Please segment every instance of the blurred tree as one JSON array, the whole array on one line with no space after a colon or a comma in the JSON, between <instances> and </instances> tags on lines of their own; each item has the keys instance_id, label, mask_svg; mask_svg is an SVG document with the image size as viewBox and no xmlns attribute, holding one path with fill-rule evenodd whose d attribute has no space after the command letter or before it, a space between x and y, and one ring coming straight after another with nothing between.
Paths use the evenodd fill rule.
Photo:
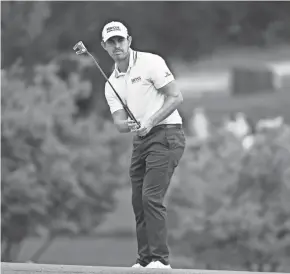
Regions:
<instances>
[{"instance_id":1,"label":"blurred tree","mask_svg":"<svg viewBox=\"0 0 290 274\"><path fill-rule=\"evenodd\" d=\"M35 64L44 64L56 58L62 59L64 54L71 52L75 43L82 40L97 58L106 74L110 74L113 62L100 45L102 28L104 24L112 20L119 20L125 23L133 37L133 47L141 51L149 51L162 55L168 62L170 67L173 59L181 59L185 62L194 60L222 48L235 48L241 46L270 46L279 43L289 43L290 21L289 17L290 9L290 3L284 2L272 2L262 3L250 1L233 3L229 2L202 1L192 2L152 2L148 1L138 2L109 2L78 1L68 2L62 1L40 2L34 1L30 2L8 1L1 3L2 57L1 68L9 68L16 60L21 60L26 69L24 73L31 77L30 72ZM111 116L105 107L103 93L105 81L97 70L89 67L85 77L92 82L94 91L88 100L78 100L80 108L80 116L96 112L106 118ZM63 73L67 73L68 67L61 61ZM150 15L150 20L143 14Z\"/></svg>"},{"instance_id":2,"label":"blurred tree","mask_svg":"<svg viewBox=\"0 0 290 274\"><path fill-rule=\"evenodd\" d=\"M278 136L274 136L258 141L255 147L246 155L238 141L229 136L215 137L212 142L202 147L199 153L199 157L194 157L190 144L180 166L182 175L172 191L168 203L177 223L172 228L172 245L178 254L191 258L195 267L220 269L265 271L276 272L290 254L290 196L289 179L290 154L289 149L290 135L279 132Z\"/></svg>"},{"instance_id":3,"label":"blurred tree","mask_svg":"<svg viewBox=\"0 0 290 274\"><path fill-rule=\"evenodd\" d=\"M120 172L124 163L127 147L113 129L100 118L100 114L105 117L110 117L103 93L105 81L89 59L78 57L74 59L67 55L77 41L82 40L96 57L107 74L111 73L112 61L100 45L100 34L104 24L112 20L120 20L127 24L133 37L133 47L139 50L156 52L166 58L181 58L187 62L222 48L244 46L269 46L290 41L290 3L275 1L264 3L250 1L234 3L228 2L92 2L88 1L64 2L29 2L9 1L1 2L2 58L1 67L5 69L2 74L2 231L3 253L8 260L16 255L23 238L46 227L54 235L63 231L82 231L80 216L87 216L83 211L91 212L93 207L90 203L99 197L96 193L113 193L115 180L123 180ZM248 168L254 158L243 157L242 148L232 139L219 138L209 146L202 147L198 158L197 151L190 147L184 157L183 165L184 173L180 180L182 187L174 192L174 203L181 203L180 210L189 207L188 216L194 215L195 230L209 231L201 241L202 249L209 240L207 253L224 255L226 263L231 260L230 252L214 250L213 246L219 248L220 238L206 226L220 228L215 218L225 210L225 216L239 216L246 194L235 194L236 185L245 185L245 193L253 191L245 182L252 182L259 189L267 176L260 170L275 171L265 165L276 166L271 161L260 164L257 174ZM260 210L265 206L251 200L246 203ZM17 61L22 62L23 70L18 71L11 67ZM244 256L246 248L255 247L238 248L236 259ZM104 205L102 201L97 207L102 212L108 211ZM263 215L251 212L253 219L260 220ZM278 177L276 187L285 179ZM231 221L225 219L226 226L230 226ZM181 214L176 207L177 217ZM233 252L234 244L228 249ZM49 64L44 66L34 67L40 64ZM285 140L283 147L290 143ZM265 155L260 150L257 155ZM234 205L233 196L238 201ZM284 212L281 204L279 211ZM102 218L96 217L95 223ZM278 155L284 155L280 149ZM86 199L92 194L93 199ZM98 182L93 185L87 182ZM92 191L96 186L98 191Z\"/></svg>"},{"instance_id":4,"label":"blurred tree","mask_svg":"<svg viewBox=\"0 0 290 274\"><path fill-rule=\"evenodd\" d=\"M15 67L7 71L2 71L2 129L1 133L2 141L2 174L1 183L2 197L1 201L2 255L3 261L15 261L23 240L30 235L44 235L47 239L39 251L35 253L32 259L36 261L44 250L48 247L52 240L59 235L76 235L92 233L103 220L107 213L115 209L114 191L127 182L127 177L123 170L124 166L124 155L128 150L128 137L117 134L112 124L104 121L96 115L92 115L84 119L75 119L76 107L74 101L75 96L88 96L91 91L91 85L87 82L81 81L78 74L71 74L66 82L60 79L57 75L58 68L55 62L43 66L36 66L32 85L27 85L24 81L22 68Z\"/></svg>"},{"instance_id":5,"label":"blurred tree","mask_svg":"<svg viewBox=\"0 0 290 274\"><path fill-rule=\"evenodd\" d=\"M103 25L112 20L120 20L127 24L133 37L133 46L142 51L152 51L163 55L167 59L172 57L190 61L222 47L253 46L270 46L279 43L289 42L289 21L290 3L275 1L264 3L250 1L233 3L229 2L133 2L92 2L88 1L74 2L2 2L1 19L2 36L3 42L2 53L5 58L2 62L2 67L10 66L19 58L23 59L26 66L41 62L46 62L64 52L70 50L77 41L83 40L88 46L100 59L107 73L110 69L110 59L104 52L100 44L101 32ZM151 14L149 20L144 14Z\"/></svg>"},{"instance_id":6,"label":"blurred tree","mask_svg":"<svg viewBox=\"0 0 290 274\"><path fill-rule=\"evenodd\" d=\"M37 59L39 61L40 54L39 53L40 48L37 43L37 39L43 31L46 20L51 16L53 16L50 12L50 4L47 2L39 2L35 1L29 2L20 2L9 1L1 3L1 27L2 33L1 37L2 43L2 57L1 66L6 67L12 64L20 58L20 59L24 60L26 65L34 64Z\"/></svg>"}]
</instances>

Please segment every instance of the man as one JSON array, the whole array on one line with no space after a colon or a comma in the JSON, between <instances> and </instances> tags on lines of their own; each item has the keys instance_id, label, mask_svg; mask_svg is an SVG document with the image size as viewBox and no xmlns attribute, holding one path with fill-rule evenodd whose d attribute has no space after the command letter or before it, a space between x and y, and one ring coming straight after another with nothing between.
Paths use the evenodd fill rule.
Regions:
<instances>
[{"instance_id":1,"label":"man","mask_svg":"<svg viewBox=\"0 0 290 274\"><path fill-rule=\"evenodd\" d=\"M126 27L121 22L111 22L104 26L102 33L102 46L115 62L115 68L109 79L115 89L126 103L133 114L140 123L140 129L134 121L129 119L120 102L107 82L105 86L105 96L111 111L114 123L121 133L133 132L134 138L130 172L132 187L132 202L136 223L136 229L139 257L134 267L161 268L171 268L169 262L169 252L167 243L166 210L163 201L173 173L184 151L185 139L182 127L182 120L177 110L183 99L181 94L174 81L174 77L161 57L154 54L135 51L130 48L132 40Z\"/></svg>"}]
</instances>

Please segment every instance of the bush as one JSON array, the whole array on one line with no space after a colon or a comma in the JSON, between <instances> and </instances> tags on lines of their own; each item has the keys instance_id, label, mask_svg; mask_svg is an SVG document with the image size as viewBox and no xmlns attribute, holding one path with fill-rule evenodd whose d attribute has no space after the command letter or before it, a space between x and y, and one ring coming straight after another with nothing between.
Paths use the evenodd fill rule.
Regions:
<instances>
[{"instance_id":1,"label":"bush","mask_svg":"<svg viewBox=\"0 0 290 274\"><path fill-rule=\"evenodd\" d=\"M175 177L176 181L171 191L168 203L170 212L175 218L175 223L171 223L171 241L174 252L191 259L194 267L203 268L270 271L277 271L290 254L290 176L290 135L287 130L282 129L275 134L260 136L255 145L248 153L243 150L239 141L226 134L216 136L208 143L201 146L199 152L193 150L190 141L179 167L180 177Z\"/></svg>"},{"instance_id":2,"label":"bush","mask_svg":"<svg viewBox=\"0 0 290 274\"><path fill-rule=\"evenodd\" d=\"M115 209L114 191L126 183L128 177L124 173L124 158L128 150L128 138L119 135L112 124L95 115L91 115L85 119L76 119L75 96L81 92L87 96L92 91L89 83L80 80L77 75L71 74L67 82L57 77L58 67L53 62L44 66L35 67L32 84L27 84L22 69L16 67L8 71L2 71L2 129L1 133L2 141L2 198L1 202L2 212L2 257L4 261L16 260L21 242L30 234L46 235L45 247L58 235L72 235L87 234L91 232L104 220L104 216ZM33 257L38 258L40 253Z\"/></svg>"}]
</instances>

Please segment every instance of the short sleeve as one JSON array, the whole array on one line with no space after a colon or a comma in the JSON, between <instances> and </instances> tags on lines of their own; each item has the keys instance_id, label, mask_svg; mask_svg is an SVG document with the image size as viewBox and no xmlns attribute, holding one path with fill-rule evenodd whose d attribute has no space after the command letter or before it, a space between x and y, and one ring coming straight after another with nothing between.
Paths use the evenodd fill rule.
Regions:
<instances>
[{"instance_id":1,"label":"short sleeve","mask_svg":"<svg viewBox=\"0 0 290 274\"><path fill-rule=\"evenodd\" d=\"M156 89L159 89L166 85L174 80L174 77L172 73L168 67L164 59L158 55L154 55L149 65L150 69L149 70L149 77L151 81L152 81Z\"/></svg>"},{"instance_id":2,"label":"short sleeve","mask_svg":"<svg viewBox=\"0 0 290 274\"><path fill-rule=\"evenodd\" d=\"M110 110L112 114L118 110L124 109L120 101L110 86L106 82L105 89L105 97L109 106Z\"/></svg>"}]
</instances>

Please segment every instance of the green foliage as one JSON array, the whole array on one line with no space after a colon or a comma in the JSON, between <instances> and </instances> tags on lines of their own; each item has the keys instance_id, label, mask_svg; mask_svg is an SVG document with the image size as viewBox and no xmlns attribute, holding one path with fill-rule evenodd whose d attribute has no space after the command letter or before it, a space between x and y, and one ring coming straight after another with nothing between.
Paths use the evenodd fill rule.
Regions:
<instances>
[{"instance_id":1,"label":"green foliage","mask_svg":"<svg viewBox=\"0 0 290 274\"><path fill-rule=\"evenodd\" d=\"M193 151L193 146L189 143L180 167L181 176L177 179L177 183L170 193L169 206L176 219L176 224L172 228L172 245L176 253L191 258L196 267L205 267L217 269L224 268L243 270L277 271L285 258L289 258L290 244L290 182L289 178L290 156L289 146L290 142L290 133L286 128L279 132L258 136L255 146L248 152L243 151L240 143L231 136L221 134L200 148L199 152Z\"/></svg>"},{"instance_id":2,"label":"green foliage","mask_svg":"<svg viewBox=\"0 0 290 274\"><path fill-rule=\"evenodd\" d=\"M134 39L133 44L141 50L155 51L163 55L167 58L171 57L182 58L186 61L197 58L202 55L210 53L217 48L231 46L266 46L289 41L289 20L290 5L286 2L270 2L266 3L250 2L241 2L237 3L225 2L123 2L28 2L24 3L8 1L1 4L2 25L4 66L9 66L20 57L24 59L25 64L37 63L51 58L63 52L67 52L77 41L82 40L88 45L89 49L101 56L104 52L100 45L100 36L103 25L112 20L121 20L128 24ZM151 14L149 20L144 14ZM108 59L102 57L102 61L107 61Z\"/></svg>"},{"instance_id":3,"label":"green foliage","mask_svg":"<svg viewBox=\"0 0 290 274\"><path fill-rule=\"evenodd\" d=\"M51 238L61 234L70 235L75 235L91 233L104 219L106 213L111 212L115 207L114 192L126 183L127 177L123 170L125 165L124 158L128 150L128 138L118 134L111 122L105 121L93 114L85 119L76 119L75 115L77 111L74 100L76 96L88 97L92 90L89 82L82 81L76 74L71 74L67 82L63 81L57 76L58 68L55 62L42 66L37 66L34 72L33 83L28 84L24 81L22 69L17 66L10 70L2 72L2 129L1 133L2 141L2 198L1 202L2 212L2 242L9 250L9 243L21 243L26 236L45 232ZM7 260L11 259L8 250L5 254Z\"/></svg>"},{"instance_id":4,"label":"green foliage","mask_svg":"<svg viewBox=\"0 0 290 274\"><path fill-rule=\"evenodd\" d=\"M91 52L95 55L107 74L111 72L112 62L100 45L100 33L104 24L112 20L120 20L129 25L133 40L133 47L143 51L150 51L160 54L166 58L175 58L189 61L211 53L216 49L241 46L269 46L289 41L289 2L255 2L147 2L30 2L8 1L1 3L2 57L1 65L2 71L2 152L2 238L3 258L12 259L11 243L21 243L28 234L48 232L49 236L88 233L92 231L114 207L113 191L128 180L125 173L128 163L128 137L118 135L111 122L106 122L98 115L109 117L103 94L104 80L89 58L66 56L76 42L83 40ZM239 143L230 136L220 136L197 152L190 143L180 165L180 174L174 177L178 183L171 193L172 210L179 221L175 223L173 236L177 239L175 248L189 256L194 252L196 260L205 264L231 266L238 268L248 264L263 264L263 260L277 262L281 253L287 252L289 223L289 168L289 134L285 134L282 140L264 140L249 155L245 155ZM267 115L277 110L288 113L289 95L275 95L275 98L214 99L210 102L214 118L226 111L240 109L241 103L251 116L261 118L260 100ZM22 64L21 68L11 66L17 61ZM191 114L193 103L187 100Z\"/></svg>"},{"instance_id":5,"label":"green foliage","mask_svg":"<svg viewBox=\"0 0 290 274\"><path fill-rule=\"evenodd\" d=\"M122 1L109 2L103 1L73 1L69 2L61 1L40 2L34 1L23 2L17 1L6 1L1 3L2 56L1 67L7 69L17 61L21 61L26 69L26 74L36 64L44 64L65 54L73 52L72 47L81 39L98 60L106 74L110 74L113 62L100 45L102 27L110 20L120 20L127 24L133 37L133 47L141 51L151 51L164 57L176 75L181 73L177 67L171 62L175 60L189 61L191 67L192 61L210 54L219 49L238 48L245 46L267 47L279 44L289 44L289 19L290 5L286 2L269 2L261 4L253 1L233 3L229 2L197 1L190 2L156 1L130 2ZM104 109L104 98L103 94L104 80L96 68L91 68L86 74L93 86L94 92L89 100L80 100L81 112L85 109L86 113L97 112L107 118L110 117L110 113ZM69 69L66 62L61 62L61 76L65 75ZM151 14L149 20L144 14Z\"/></svg>"}]
</instances>

